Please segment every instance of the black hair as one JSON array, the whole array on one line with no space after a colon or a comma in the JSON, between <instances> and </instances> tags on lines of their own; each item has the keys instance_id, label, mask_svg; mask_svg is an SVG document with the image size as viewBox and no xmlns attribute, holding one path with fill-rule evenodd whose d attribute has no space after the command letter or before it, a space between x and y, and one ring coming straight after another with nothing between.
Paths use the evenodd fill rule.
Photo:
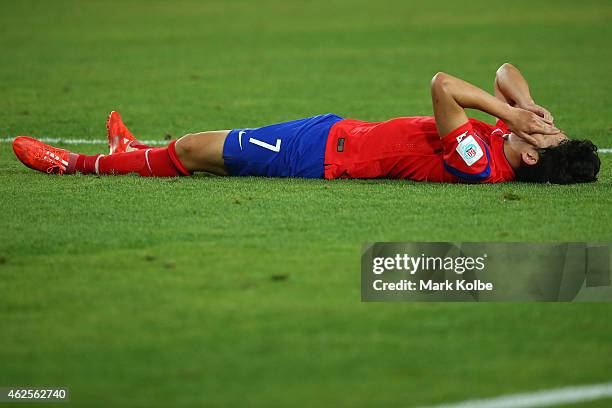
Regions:
<instances>
[{"instance_id":1,"label":"black hair","mask_svg":"<svg viewBox=\"0 0 612 408\"><path fill-rule=\"evenodd\" d=\"M532 166L522 162L520 167L515 170L516 180L520 181L540 183L568 184L590 182L596 181L600 166L600 160L597 153L597 147L589 140L568 140L561 142L558 146L542 149L538 149L539 159L537 163Z\"/></svg>"}]
</instances>

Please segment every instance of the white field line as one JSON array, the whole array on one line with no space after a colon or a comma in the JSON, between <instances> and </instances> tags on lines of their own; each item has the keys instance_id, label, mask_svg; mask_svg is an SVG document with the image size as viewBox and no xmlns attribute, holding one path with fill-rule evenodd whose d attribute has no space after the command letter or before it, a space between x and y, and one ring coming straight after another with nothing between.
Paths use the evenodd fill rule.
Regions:
<instances>
[{"instance_id":1,"label":"white field line","mask_svg":"<svg viewBox=\"0 0 612 408\"><path fill-rule=\"evenodd\" d=\"M612 397L612 383L597 384L580 386L575 386L546 390L530 393L512 394L504 396L487 399L477 399L454 403L431 406L425 408L525 408L548 407L595 400Z\"/></svg>"},{"instance_id":2,"label":"white field line","mask_svg":"<svg viewBox=\"0 0 612 408\"><path fill-rule=\"evenodd\" d=\"M41 138L36 139L46 143L52 144L57 143L77 145L85 144L100 145L108 145L108 141L105 139L90 139L68 138L52 138L45 137ZM154 146L157 145L167 145L171 140L141 140L140 142L146 145ZM11 143L16 138L0 138L0 143Z\"/></svg>"},{"instance_id":3,"label":"white field line","mask_svg":"<svg viewBox=\"0 0 612 408\"><path fill-rule=\"evenodd\" d=\"M106 145L108 144L107 140L103 139L90 139L68 138L52 138L45 137L41 138L36 138L45 143L59 143L73 145L87 144L98 145ZM170 141L162 140L142 140L141 143L152 146L156 146L167 145ZM598 151L600 153L612 153L612 148L599 148ZM11 143L15 138L0 138L0 143Z\"/></svg>"}]
</instances>

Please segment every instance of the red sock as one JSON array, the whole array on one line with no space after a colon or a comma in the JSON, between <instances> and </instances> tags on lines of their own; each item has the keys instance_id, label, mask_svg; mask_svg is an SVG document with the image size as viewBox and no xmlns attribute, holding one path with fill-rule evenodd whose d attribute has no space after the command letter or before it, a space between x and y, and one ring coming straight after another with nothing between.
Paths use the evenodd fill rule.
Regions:
<instances>
[{"instance_id":1,"label":"red sock","mask_svg":"<svg viewBox=\"0 0 612 408\"><path fill-rule=\"evenodd\" d=\"M100 174L117 175L135 173L145 176L168 177L191 174L184 166L176 154L175 147L176 141L172 141L166 148L148 148L129 152L112 154L107 156L99 155L92 156L78 155L74 169L84 174Z\"/></svg>"},{"instance_id":2,"label":"red sock","mask_svg":"<svg viewBox=\"0 0 612 408\"><path fill-rule=\"evenodd\" d=\"M76 170L84 174L88 174L95 173L95 164L97 159L100 155L88 156L74 153L70 153L70 157L69 162L67 173L74 173Z\"/></svg>"}]
</instances>

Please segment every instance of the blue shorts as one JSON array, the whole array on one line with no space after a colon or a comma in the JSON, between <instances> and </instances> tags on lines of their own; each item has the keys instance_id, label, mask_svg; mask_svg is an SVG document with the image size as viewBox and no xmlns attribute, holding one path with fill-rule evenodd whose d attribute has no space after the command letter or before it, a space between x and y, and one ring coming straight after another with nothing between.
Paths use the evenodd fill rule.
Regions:
<instances>
[{"instance_id":1,"label":"blue shorts","mask_svg":"<svg viewBox=\"0 0 612 408\"><path fill-rule=\"evenodd\" d=\"M225 167L229 175L236 176L298 177L307 178L324 178L324 159L327 139L331 127L343 118L333 114L325 114L312 117L256 128L235 129L230 131L225 141L223 152Z\"/></svg>"}]
</instances>

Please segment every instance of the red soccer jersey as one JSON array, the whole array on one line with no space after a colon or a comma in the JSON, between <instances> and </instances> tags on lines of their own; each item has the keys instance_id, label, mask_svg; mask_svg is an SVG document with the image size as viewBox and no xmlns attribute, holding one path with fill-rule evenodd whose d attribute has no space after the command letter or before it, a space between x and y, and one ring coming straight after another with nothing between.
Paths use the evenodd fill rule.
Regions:
<instances>
[{"instance_id":1,"label":"red soccer jersey","mask_svg":"<svg viewBox=\"0 0 612 408\"><path fill-rule=\"evenodd\" d=\"M473 119L441 138L438 134L434 117L405 117L382 122L367 122L350 119L345 119L336 123L331 129L327 140L325 156L325 178L392 178L422 181L459 183L464 182L493 183L510 181L514 179L514 172L504 155L504 135L510 132L507 127L500 119L495 126Z\"/></svg>"}]
</instances>

